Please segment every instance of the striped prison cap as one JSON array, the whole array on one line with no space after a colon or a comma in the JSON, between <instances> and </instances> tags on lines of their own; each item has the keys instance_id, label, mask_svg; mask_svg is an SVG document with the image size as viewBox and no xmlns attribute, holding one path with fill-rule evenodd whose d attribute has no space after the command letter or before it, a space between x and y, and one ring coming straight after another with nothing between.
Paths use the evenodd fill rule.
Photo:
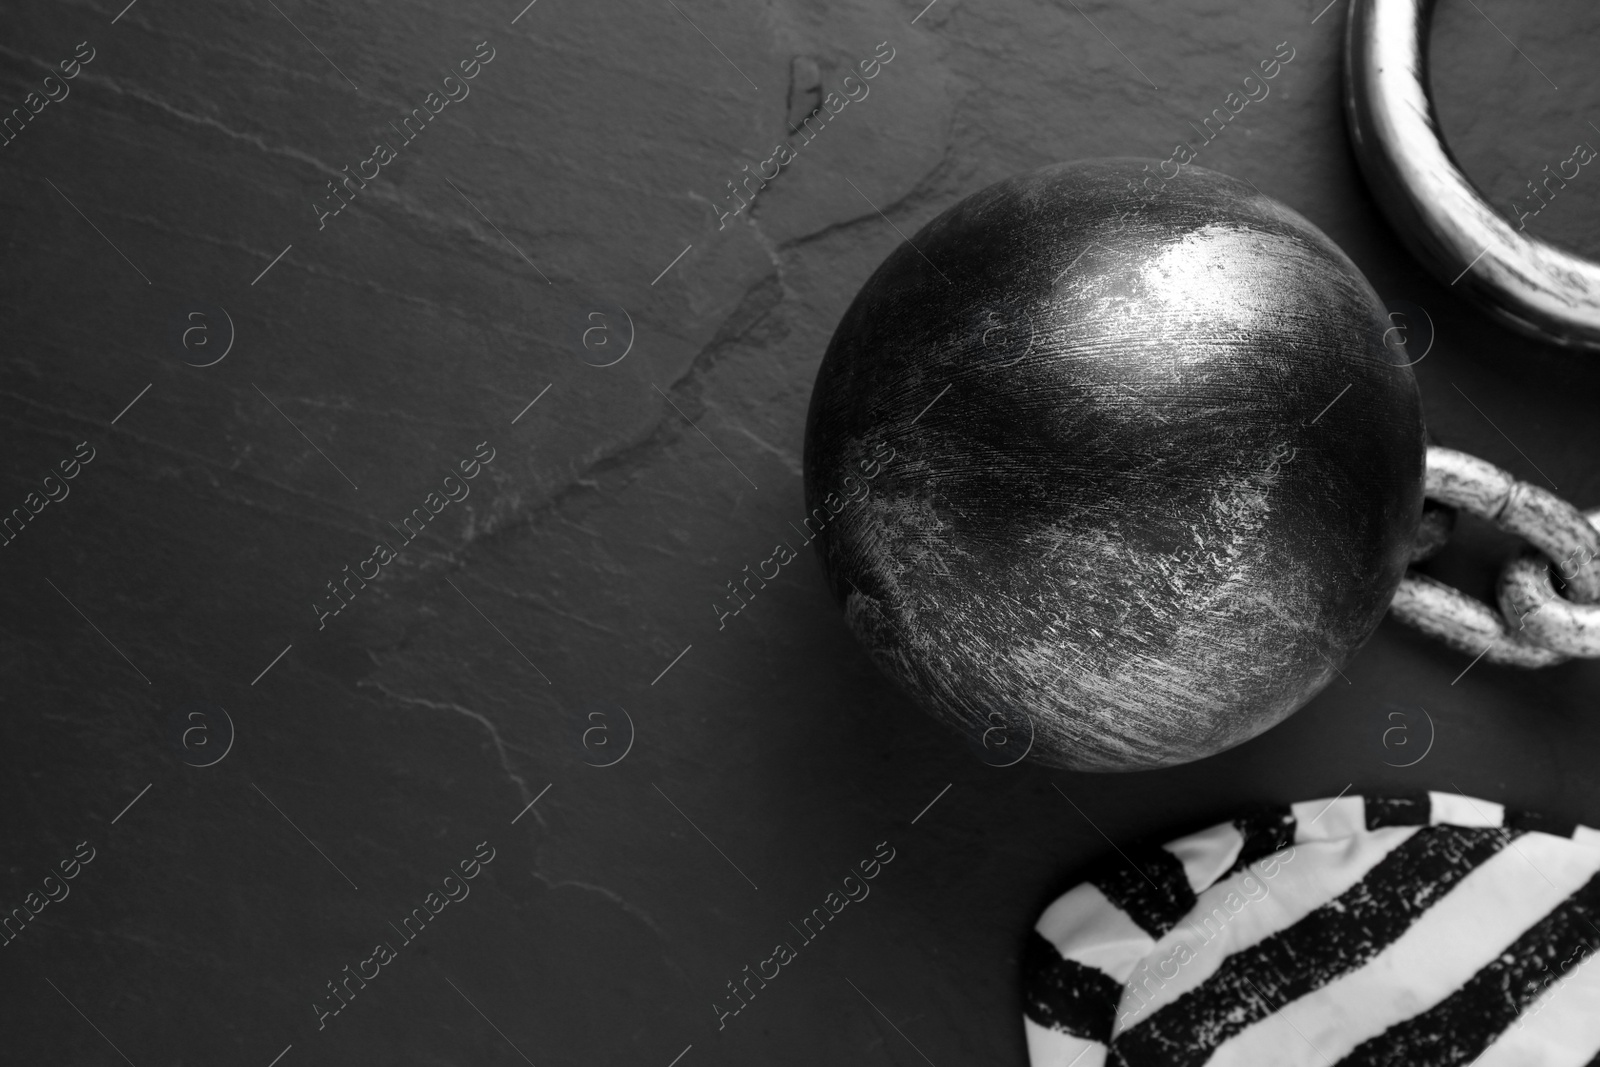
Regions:
<instances>
[{"instance_id":1,"label":"striped prison cap","mask_svg":"<svg viewBox=\"0 0 1600 1067\"><path fill-rule=\"evenodd\" d=\"M1024 956L1024 1024L1032 1067L1351 1067L1382 1064L1397 1067L1600 1067L1600 832L1452 793L1405 796L1345 796L1256 811L1162 846L1126 847L1046 908L1033 929Z\"/></svg>"}]
</instances>

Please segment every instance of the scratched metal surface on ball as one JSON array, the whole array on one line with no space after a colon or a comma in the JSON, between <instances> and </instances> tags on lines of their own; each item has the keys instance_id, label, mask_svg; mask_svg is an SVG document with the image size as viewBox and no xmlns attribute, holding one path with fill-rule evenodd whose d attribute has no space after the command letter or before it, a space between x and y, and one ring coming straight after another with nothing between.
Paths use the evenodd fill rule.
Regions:
<instances>
[{"instance_id":1,"label":"scratched metal surface on ball","mask_svg":"<svg viewBox=\"0 0 1600 1067\"><path fill-rule=\"evenodd\" d=\"M1382 341L1387 322L1373 289L1344 255L1305 219L1239 181L1195 168L1165 183L1138 160L1053 166L991 186L945 212L884 261L841 320L819 372L807 422L806 492L832 588L852 628L882 666L940 716L976 737L997 724L1034 736L1033 757L1076 769L1122 770L1182 763L1235 745L1277 723L1312 697L1377 625L1400 578L1420 511L1424 431L1413 373Z\"/></svg>"}]
</instances>

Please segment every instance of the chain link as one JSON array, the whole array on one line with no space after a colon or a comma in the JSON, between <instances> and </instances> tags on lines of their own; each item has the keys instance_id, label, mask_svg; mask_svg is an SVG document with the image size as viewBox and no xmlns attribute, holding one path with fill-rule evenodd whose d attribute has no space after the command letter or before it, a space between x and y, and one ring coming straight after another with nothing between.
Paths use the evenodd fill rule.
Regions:
<instances>
[{"instance_id":1,"label":"chain link","mask_svg":"<svg viewBox=\"0 0 1600 1067\"><path fill-rule=\"evenodd\" d=\"M1481 459L1449 448L1428 448L1424 493L1435 506L1426 511L1413 562L1432 554L1447 538L1449 509L1465 510L1527 540L1533 547L1507 563L1498 582L1499 610L1425 575L1408 570L1389 608L1395 618L1463 652L1499 664L1531 668L1548 666L1573 657L1600 658L1600 522L1600 508L1584 513L1546 489L1516 480L1511 474ZM1550 573L1553 566L1566 584L1559 594Z\"/></svg>"}]
</instances>

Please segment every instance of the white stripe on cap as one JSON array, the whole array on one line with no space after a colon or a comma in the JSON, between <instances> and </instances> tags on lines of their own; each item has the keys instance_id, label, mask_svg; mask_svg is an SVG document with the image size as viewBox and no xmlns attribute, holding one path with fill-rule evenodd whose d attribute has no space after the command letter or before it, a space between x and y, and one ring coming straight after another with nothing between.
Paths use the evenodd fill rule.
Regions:
<instances>
[{"instance_id":1,"label":"white stripe on cap","mask_svg":"<svg viewBox=\"0 0 1600 1067\"><path fill-rule=\"evenodd\" d=\"M1244 844L1244 838L1232 822L1219 824L1201 832L1167 843L1163 847L1178 857L1182 863L1191 888L1197 894L1206 890L1235 863Z\"/></svg>"},{"instance_id":2,"label":"white stripe on cap","mask_svg":"<svg viewBox=\"0 0 1600 1067\"><path fill-rule=\"evenodd\" d=\"M1040 936L1053 943L1063 957L1100 970L1119 982L1125 981L1138 963L1154 946L1154 940L1096 887L1083 882L1053 902L1034 925Z\"/></svg>"},{"instance_id":3,"label":"white stripe on cap","mask_svg":"<svg viewBox=\"0 0 1600 1067\"><path fill-rule=\"evenodd\" d=\"M1545 1067L1585 1067L1600 1048L1600 954L1592 954L1563 974L1559 974L1560 960L1552 982L1538 1000L1475 1061L1475 1067L1522 1067L1533 1062Z\"/></svg>"},{"instance_id":4,"label":"white stripe on cap","mask_svg":"<svg viewBox=\"0 0 1600 1067\"><path fill-rule=\"evenodd\" d=\"M1104 1067L1108 1048L1102 1044L1039 1025L1025 1016L1024 1024L1030 1067Z\"/></svg>"},{"instance_id":5,"label":"white stripe on cap","mask_svg":"<svg viewBox=\"0 0 1600 1067\"><path fill-rule=\"evenodd\" d=\"M1587 826L1578 825L1575 829L1570 839L1577 843L1593 846L1600 846L1600 832Z\"/></svg>"},{"instance_id":6,"label":"white stripe on cap","mask_svg":"<svg viewBox=\"0 0 1600 1067\"><path fill-rule=\"evenodd\" d=\"M1428 1009L1456 991L1527 930L1600 871L1600 849L1574 846L1569 840L1542 833L1528 833L1484 862L1425 912L1407 932L1363 966L1277 1010L1220 1045L1207 1067L1251 1067L1270 1062L1276 1067L1324 1067L1346 1055L1359 1044Z\"/></svg>"},{"instance_id":7,"label":"white stripe on cap","mask_svg":"<svg viewBox=\"0 0 1600 1067\"><path fill-rule=\"evenodd\" d=\"M1295 842L1337 839L1358 835L1366 832L1365 803L1363 796L1347 796L1300 802L1290 805L1296 821Z\"/></svg>"},{"instance_id":8,"label":"white stripe on cap","mask_svg":"<svg viewBox=\"0 0 1600 1067\"><path fill-rule=\"evenodd\" d=\"M1148 979L1145 967L1132 968L1118 1011L1118 1024L1113 1033L1120 1033L1209 979L1229 956L1299 922L1305 916L1356 885L1393 850L1415 834L1419 827L1386 827L1346 840L1304 843L1266 857L1200 895L1195 908L1149 952ZM1236 912L1225 903L1231 892L1244 904ZM1247 893L1244 878L1254 879L1256 888ZM1162 971L1177 974L1163 981ZM1187 955L1177 946L1187 944Z\"/></svg>"},{"instance_id":9,"label":"white stripe on cap","mask_svg":"<svg viewBox=\"0 0 1600 1067\"><path fill-rule=\"evenodd\" d=\"M1471 798L1455 793L1430 792L1431 812L1431 825L1447 824L1466 827L1499 827L1504 825L1504 806L1495 802Z\"/></svg>"}]
</instances>

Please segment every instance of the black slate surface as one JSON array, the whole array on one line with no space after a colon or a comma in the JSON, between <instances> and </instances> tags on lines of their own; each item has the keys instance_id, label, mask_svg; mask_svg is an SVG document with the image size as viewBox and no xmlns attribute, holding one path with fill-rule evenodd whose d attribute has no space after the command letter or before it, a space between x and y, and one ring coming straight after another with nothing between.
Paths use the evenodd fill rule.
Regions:
<instances>
[{"instance_id":1,"label":"black slate surface","mask_svg":"<svg viewBox=\"0 0 1600 1067\"><path fill-rule=\"evenodd\" d=\"M1386 298L1427 308L1438 340L1417 370L1434 434L1588 506L1600 503L1595 361L1509 335L1419 271L1362 187L1342 129L1339 66L1345 1L1308 3L736 2L328 3L12 3L0 12L0 91L9 110L87 41L94 58L0 155L3 484L10 509L87 440L95 457L0 555L4 846L1 908L20 907L73 852L93 856L0 954L6 1062L91 1064L411 1064L1024 1063L1017 968L1036 911L1118 841L1218 818L1254 801L1451 788L1575 821L1600 821L1593 664L1524 673L1475 665L1387 622L1332 687L1283 726L1221 757L1162 773L1107 777L988 767L892 690L846 633L811 559L799 560L720 632L711 602L802 515L799 453L806 398L829 333L857 287L899 240L961 197L1007 174L1064 158L1166 154L1254 62L1289 40L1297 55L1273 89L1198 159L1296 207L1346 249ZM1435 94L1452 150L1499 208L1584 139L1600 145L1592 5L1442 2L1434 32ZM784 135L786 119L886 40L895 58L744 214L719 231L713 203ZM321 230L313 203L485 40L494 58ZM1600 255L1600 178L1584 172L1529 227L1588 255ZM1431 573L1485 595L1511 542L1468 523ZM409 546L390 529L483 442L495 457ZM812 942L793 929L883 841L894 857ZM313 605L383 537L400 555L321 628ZM396 927L484 843L494 858L408 943ZM737 1016L713 1007L781 941L798 951ZM395 954L335 1017L327 986L382 942Z\"/></svg>"}]
</instances>

